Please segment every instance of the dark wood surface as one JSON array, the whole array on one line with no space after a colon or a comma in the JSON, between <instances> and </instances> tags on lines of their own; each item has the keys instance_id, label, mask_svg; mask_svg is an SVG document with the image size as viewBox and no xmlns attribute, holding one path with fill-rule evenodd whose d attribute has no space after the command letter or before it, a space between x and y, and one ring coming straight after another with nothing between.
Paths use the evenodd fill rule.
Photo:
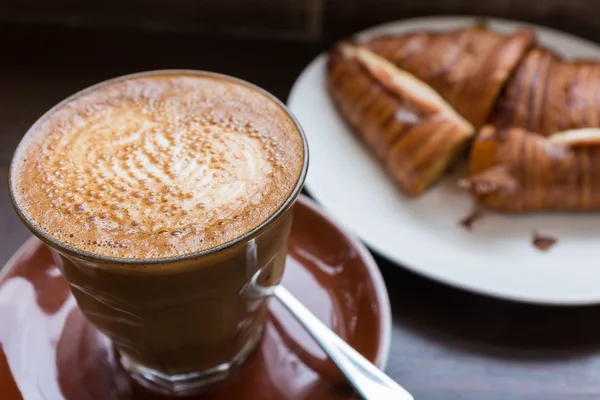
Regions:
<instances>
[{"instance_id":1,"label":"dark wood surface","mask_svg":"<svg viewBox=\"0 0 600 400\"><path fill-rule=\"evenodd\" d=\"M556 308L518 304L467 293L424 279L377 257L390 293L393 316L392 344L387 371L420 400L561 400L600 399L600 307ZM0 264L1 266L29 235L12 211L6 184L7 167L12 151L29 125L56 102L73 92L104 79L127 73L158 68L190 68L212 70L237 76L262 86L284 100L295 79L305 65L324 48L327 44L278 43L258 41L221 40L179 35L137 34L116 31L104 32L55 28L32 28L4 24L0 29L0 225Z\"/></svg>"}]
</instances>

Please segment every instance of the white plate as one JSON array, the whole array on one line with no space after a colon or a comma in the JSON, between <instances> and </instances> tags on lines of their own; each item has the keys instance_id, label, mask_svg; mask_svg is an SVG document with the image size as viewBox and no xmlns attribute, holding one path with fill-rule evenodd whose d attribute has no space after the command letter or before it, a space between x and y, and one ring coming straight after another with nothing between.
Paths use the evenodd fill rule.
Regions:
<instances>
[{"instance_id":1,"label":"white plate","mask_svg":"<svg viewBox=\"0 0 600 400\"><path fill-rule=\"evenodd\" d=\"M349 130L331 102L325 84L326 55L321 54L306 68L296 82L288 100L288 105L306 131L311 153L311 164L306 183L307 189L326 210L345 227L356 234L373 249L393 261L418 273L458 287L513 300L538 303L570 305L600 303L600 214L547 214L510 216L491 214L476 222L471 232L459 225L458 221L471 211L472 199L455 187L456 177L447 178L422 197L411 199L402 194L365 147ZM539 42L569 57L600 58L600 47L580 38L534 25ZM446 30L472 23L474 19L466 17L435 17L401 21L374 28L360 34L364 37L382 33L399 33L417 30ZM533 230L557 237L558 243L547 252L540 251L531 244ZM492 29L509 33L520 27L533 27L522 23L490 19Z\"/></svg>"}]
</instances>

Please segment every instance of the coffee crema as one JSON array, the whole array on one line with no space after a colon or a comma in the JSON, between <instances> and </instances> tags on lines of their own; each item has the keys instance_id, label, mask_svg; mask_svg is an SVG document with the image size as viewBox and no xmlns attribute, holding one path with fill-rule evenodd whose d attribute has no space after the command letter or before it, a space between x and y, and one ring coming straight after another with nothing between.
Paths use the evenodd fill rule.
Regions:
<instances>
[{"instance_id":1,"label":"coffee crema","mask_svg":"<svg viewBox=\"0 0 600 400\"><path fill-rule=\"evenodd\" d=\"M302 138L295 123L278 104L258 90L244 84L214 76L189 72L133 76L107 83L79 93L49 112L32 127L15 153L10 177L16 202L33 225L51 237L74 248L102 256L142 259L178 256L216 247L235 239L257 227L282 206L294 188L302 171L304 157Z\"/></svg>"}]
</instances>

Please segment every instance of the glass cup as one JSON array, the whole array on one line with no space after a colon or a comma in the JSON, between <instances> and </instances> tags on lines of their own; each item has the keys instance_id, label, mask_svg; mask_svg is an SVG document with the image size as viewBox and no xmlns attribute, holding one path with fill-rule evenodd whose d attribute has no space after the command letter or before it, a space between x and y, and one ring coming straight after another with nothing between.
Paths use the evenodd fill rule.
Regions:
<instances>
[{"instance_id":1,"label":"glass cup","mask_svg":"<svg viewBox=\"0 0 600 400\"><path fill-rule=\"evenodd\" d=\"M292 207L302 188L308 166L308 148L302 129L289 112L303 143L303 165L298 180L285 202L262 224L234 240L219 246L195 253L160 259L129 259L105 257L78 250L64 244L37 228L22 210L15 196L12 175L17 172L11 169L10 189L13 205L24 224L39 238L49 246L84 316L98 329L110 338L119 355L123 367L141 384L156 391L171 395L186 395L204 390L208 386L224 380L249 357L259 343L267 315L267 301L283 273L292 218ZM271 95L249 83L220 75L195 71L199 74L219 76L245 85L264 94L273 102L285 110L285 106ZM105 85L128 77L121 77L99 84ZM157 72L135 74L141 76ZM173 74L179 71L164 71Z\"/></svg>"}]
</instances>

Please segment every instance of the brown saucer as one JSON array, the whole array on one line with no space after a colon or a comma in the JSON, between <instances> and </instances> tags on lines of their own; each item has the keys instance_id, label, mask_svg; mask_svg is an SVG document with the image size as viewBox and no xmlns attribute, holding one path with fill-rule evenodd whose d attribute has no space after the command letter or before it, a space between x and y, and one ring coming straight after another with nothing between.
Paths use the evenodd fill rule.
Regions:
<instances>
[{"instance_id":1,"label":"brown saucer","mask_svg":"<svg viewBox=\"0 0 600 400\"><path fill-rule=\"evenodd\" d=\"M119 365L108 340L83 318L48 250L38 239L31 238L9 261L0 274L0 396L2 400L123 400L162 399L133 383ZM376 264L364 246L345 233L328 218L307 197L300 197L294 211L294 223L290 240L288 261L283 283L318 316L366 357L382 367L385 363L390 341L390 311L386 289ZM207 400L289 400L352 399L352 394L326 356L290 315L273 299L270 304L271 312L262 343L257 351L230 380L213 392L192 398Z\"/></svg>"}]
</instances>

